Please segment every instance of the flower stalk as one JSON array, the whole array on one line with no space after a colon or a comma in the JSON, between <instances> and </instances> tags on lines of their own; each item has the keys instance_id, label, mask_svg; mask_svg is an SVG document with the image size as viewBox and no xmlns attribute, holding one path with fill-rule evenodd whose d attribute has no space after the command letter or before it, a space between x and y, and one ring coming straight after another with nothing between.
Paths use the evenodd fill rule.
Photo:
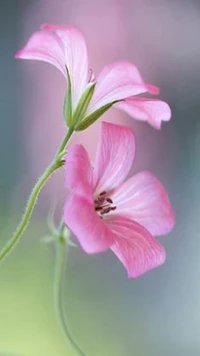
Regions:
<instances>
[{"instance_id":1,"label":"flower stalk","mask_svg":"<svg viewBox=\"0 0 200 356\"><path fill-rule=\"evenodd\" d=\"M62 300L63 290L64 277L65 273L65 268L68 249L69 243L68 245L68 240L65 233L64 234L66 227L64 223L61 225L59 237L57 241L57 247L56 245L57 251L55 271L54 292L54 301L56 316L60 327L66 342L75 352L76 356L87 356L80 348L74 339L67 324L65 317L64 309Z\"/></svg>"},{"instance_id":2,"label":"flower stalk","mask_svg":"<svg viewBox=\"0 0 200 356\"><path fill-rule=\"evenodd\" d=\"M73 132L73 129L68 129L68 131L63 140L59 148L53 161L45 171L39 179L34 187L30 196L24 213L22 217L21 221L11 239L6 245L0 252L0 262L7 256L19 240L21 236L25 230L28 224L35 206L37 201L38 196L42 188L46 183L55 171L57 170L64 165L63 156L62 154Z\"/></svg>"}]
</instances>

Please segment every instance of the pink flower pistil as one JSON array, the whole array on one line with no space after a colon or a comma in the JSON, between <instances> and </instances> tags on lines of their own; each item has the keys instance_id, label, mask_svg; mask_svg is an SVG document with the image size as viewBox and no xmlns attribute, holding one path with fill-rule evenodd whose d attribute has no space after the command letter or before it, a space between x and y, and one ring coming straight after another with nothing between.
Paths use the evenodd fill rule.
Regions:
<instances>
[{"instance_id":1,"label":"pink flower pistil","mask_svg":"<svg viewBox=\"0 0 200 356\"><path fill-rule=\"evenodd\" d=\"M98 76L95 78L89 69L87 49L83 34L76 28L69 26L57 26L49 24L44 24L39 31L32 35L23 49L16 53L15 57L18 58L44 61L52 64L60 70L67 80L70 91L70 102L67 106L67 115L72 115L67 120L68 126L75 125L77 130L85 129L107 110L113 105L118 108L123 110L136 119L147 122L155 128L160 129L162 121L170 121L171 113L168 104L161 100L137 97L138 94L145 93L158 94L159 90L156 86L145 84L136 66L126 61L118 62L105 66Z\"/></svg>"},{"instance_id":2,"label":"pink flower pistil","mask_svg":"<svg viewBox=\"0 0 200 356\"><path fill-rule=\"evenodd\" d=\"M97 151L94 166L92 166L87 152L82 145L77 144L70 147L66 159L67 185L70 189L71 193L65 205L64 214L65 223L72 231L77 238L83 249L88 253L97 253L102 252L110 248L116 255L126 268L129 277L136 277L153 268L163 263L165 259L165 250L153 235L161 235L170 232L174 225L175 220L173 211L166 192L162 184L149 171L143 171L126 180L135 157L135 137L129 128L109 123L103 122L100 142Z\"/></svg>"}]
</instances>

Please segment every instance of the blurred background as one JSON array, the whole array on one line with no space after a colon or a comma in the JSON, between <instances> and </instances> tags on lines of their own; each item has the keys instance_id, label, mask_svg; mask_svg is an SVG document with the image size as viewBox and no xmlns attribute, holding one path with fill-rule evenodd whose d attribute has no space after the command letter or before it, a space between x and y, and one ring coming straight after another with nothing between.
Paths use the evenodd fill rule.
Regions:
<instances>
[{"instance_id":1,"label":"blurred background","mask_svg":"<svg viewBox=\"0 0 200 356\"><path fill-rule=\"evenodd\" d=\"M171 105L173 115L170 122L163 124L161 131L157 132L146 124L137 122L113 108L102 119L125 123L135 131L137 142L137 155L133 172L143 169L149 169L164 183L176 214L176 227L170 235L160 238L167 251L167 259L164 265L135 280L128 280L124 269L111 252L95 256L87 256L79 248L70 250L65 288L65 306L70 326L79 344L88 356L151 356L200 355L200 157L200 1L196 0L96 0L0 0L0 40L1 44L0 89L0 160L1 164L0 183L0 247L10 238L22 213L30 191L37 178L50 162L65 132L62 116L62 109L65 90L65 81L56 69L44 63L14 60L14 53L24 45L30 35L44 22L75 25L84 32L88 47L90 63L96 73L107 63L123 59L135 62L146 82L158 85L161 89L160 97ZM52 178L41 194L30 225L17 247L0 267L0 351L2 355L31 356L50 356L75 355L66 346L55 319L52 294L55 252L52 246L41 243L41 238L47 233L46 218L52 203L56 204L58 218L62 211L65 195L63 172L59 172ZM93 158L99 134L100 121L85 133L77 134L74 139L86 145Z\"/></svg>"}]
</instances>

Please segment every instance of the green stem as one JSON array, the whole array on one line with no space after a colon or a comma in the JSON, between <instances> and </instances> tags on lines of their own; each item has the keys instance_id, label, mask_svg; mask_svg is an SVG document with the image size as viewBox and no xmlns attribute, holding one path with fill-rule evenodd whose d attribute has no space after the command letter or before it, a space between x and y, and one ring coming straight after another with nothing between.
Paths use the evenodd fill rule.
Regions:
<instances>
[{"instance_id":1,"label":"green stem","mask_svg":"<svg viewBox=\"0 0 200 356\"><path fill-rule=\"evenodd\" d=\"M74 131L74 129L69 127L66 135L61 143L61 144L57 152L56 157L58 157L62 152L65 148L68 142Z\"/></svg>"},{"instance_id":2,"label":"green stem","mask_svg":"<svg viewBox=\"0 0 200 356\"><path fill-rule=\"evenodd\" d=\"M57 254L55 274L54 295L55 310L56 312L57 319L66 341L68 345L70 345L75 352L77 356L86 356L85 354L74 340L71 333L66 321L64 313L64 309L62 301L63 287L65 267L66 258L67 254L67 248L68 244L67 244L65 239L61 234L57 243Z\"/></svg>"},{"instance_id":3,"label":"green stem","mask_svg":"<svg viewBox=\"0 0 200 356\"><path fill-rule=\"evenodd\" d=\"M25 230L28 224L34 208L39 194L42 188L54 172L63 165L63 161L59 159L59 155L63 151L73 132L73 130L69 128L67 133L62 142L57 152L54 160L51 165L47 168L41 177L40 177L32 191L32 192L28 200L28 202L20 223L17 228L13 236L9 242L7 244L0 252L0 262L4 259L13 248L18 241Z\"/></svg>"}]
</instances>

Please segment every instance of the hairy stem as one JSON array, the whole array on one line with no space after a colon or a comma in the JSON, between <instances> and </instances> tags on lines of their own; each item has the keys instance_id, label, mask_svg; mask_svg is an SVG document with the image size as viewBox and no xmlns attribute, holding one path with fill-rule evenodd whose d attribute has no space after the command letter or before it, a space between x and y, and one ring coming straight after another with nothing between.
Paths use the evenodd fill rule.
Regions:
<instances>
[{"instance_id":1,"label":"hairy stem","mask_svg":"<svg viewBox=\"0 0 200 356\"><path fill-rule=\"evenodd\" d=\"M86 356L85 354L80 348L74 339L67 324L65 317L64 309L62 301L63 287L65 270L65 266L67 253L67 249L68 245L66 242L65 238L61 234L57 243L57 255L55 273L54 296L55 309L57 318L58 321L64 337L68 345L70 345L75 352L76 355L81 356Z\"/></svg>"},{"instance_id":2,"label":"hairy stem","mask_svg":"<svg viewBox=\"0 0 200 356\"><path fill-rule=\"evenodd\" d=\"M49 179L53 173L63 165L63 160L59 159L59 155L61 154L70 138L73 132L73 130L69 128L68 131L61 144L51 165L47 168L43 174L39 179L34 187L30 196L24 213L22 217L21 221L11 239L0 252L0 262L4 259L13 248L19 240L21 236L25 230L28 224L36 203L37 201L38 196L42 188Z\"/></svg>"}]
</instances>

